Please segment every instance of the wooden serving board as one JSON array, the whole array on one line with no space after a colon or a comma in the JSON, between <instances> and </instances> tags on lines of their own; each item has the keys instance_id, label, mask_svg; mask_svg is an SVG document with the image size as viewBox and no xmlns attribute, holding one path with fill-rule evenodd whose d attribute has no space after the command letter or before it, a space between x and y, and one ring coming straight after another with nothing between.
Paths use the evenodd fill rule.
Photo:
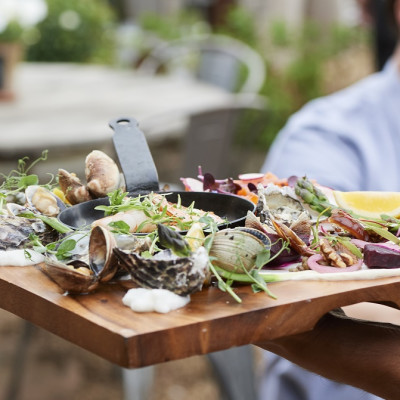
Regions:
<instances>
[{"instance_id":1,"label":"wooden serving board","mask_svg":"<svg viewBox=\"0 0 400 400\"><path fill-rule=\"evenodd\" d=\"M242 286L235 289L244 302L238 304L227 294L212 286L193 295L190 303L185 307L167 314L149 313L136 313L122 304L122 297L133 284L127 281L103 285L94 293L86 295L64 295L59 287L38 269L32 267L0 267L0 307L120 366L128 368L142 367L168 361L263 341L312 329L321 316L334 308L366 301L383 303L398 308L400 307L400 277L358 281L324 282L279 282L268 286L279 299L275 300L262 293L254 294L249 286Z\"/></svg>"}]
</instances>

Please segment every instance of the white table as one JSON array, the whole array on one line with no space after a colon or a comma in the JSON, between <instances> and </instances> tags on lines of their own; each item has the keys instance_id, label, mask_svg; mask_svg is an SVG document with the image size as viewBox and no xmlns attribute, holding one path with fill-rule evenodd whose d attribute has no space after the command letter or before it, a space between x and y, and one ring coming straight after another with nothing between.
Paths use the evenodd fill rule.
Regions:
<instances>
[{"instance_id":1,"label":"white table","mask_svg":"<svg viewBox=\"0 0 400 400\"><path fill-rule=\"evenodd\" d=\"M49 149L49 158L53 153L54 163L67 169L66 162L76 167L74 173L82 171L83 154L93 148L110 148L111 144L112 131L108 126L109 120L123 116L135 117L151 145L183 134L190 113L211 107L225 106L236 100L235 96L219 88L198 81L170 76L152 76L140 74L134 71L116 69L104 66L50 63L22 63L16 72L15 78L16 100L11 102L0 102L0 158L4 161L0 168L0 172L7 172L8 167L15 167L16 159L21 156L29 155L35 157L44 149ZM14 163L6 166L4 160ZM49 168L47 163L47 168L54 173L55 168Z\"/></svg>"},{"instance_id":2,"label":"white table","mask_svg":"<svg viewBox=\"0 0 400 400\"><path fill-rule=\"evenodd\" d=\"M81 143L101 141L110 137L109 120L122 116L130 116L136 118L150 140L169 133L176 126L182 123L189 113L207 107L226 105L232 101L233 95L221 89L192 79L185 79L172 76L153 76L145 75L129 70L123 70L94 65L61 64L55 63L21 63L15 76L16 98L14 102L0 102L0 133L2 142L1 150L21 149L21 147L38 148ZM163 127L163 122L170 125Z\"/></svg>"}]
</instances>

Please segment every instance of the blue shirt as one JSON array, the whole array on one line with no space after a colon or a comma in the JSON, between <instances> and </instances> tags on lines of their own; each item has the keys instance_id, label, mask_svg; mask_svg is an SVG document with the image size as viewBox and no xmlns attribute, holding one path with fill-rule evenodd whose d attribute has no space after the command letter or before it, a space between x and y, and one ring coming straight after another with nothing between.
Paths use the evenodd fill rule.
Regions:
<instances>
[{"instance_id":1,"label":"blue shirt","mask_svg":"<svg viewBox=\"0 0 400 400\"><path fill-rule=\"evenodd\" d=\"M277 137L269 152L262 168L262 172L271 171L281 178L297 175L315 179L321 184L343 191L360 190L400 191L400 75L395 64L390 61L381 72L375 73L351 86L334 94L311 101L299 111L292 116Z\"/></svg>"},{"instance_id":2,"label":"blue shirt","mask_svg":"<svg viewBox=\"0 0 400 400\"><path fill-rule=\"evenodd\" d=\"M360 190L400 191L400 75L394 62L389 62L382 71L374 74L339 92L310 102L290 118L272 146L262 168L263 172L271 171L281 178L306 175L324 185L343 191ZM261 382L260 393L260 400L320 400L353 399L378 400L381 398L349 386L339 384L309 372L274 354L265 352L268 368Z\"/></svg>"}]
</instances>

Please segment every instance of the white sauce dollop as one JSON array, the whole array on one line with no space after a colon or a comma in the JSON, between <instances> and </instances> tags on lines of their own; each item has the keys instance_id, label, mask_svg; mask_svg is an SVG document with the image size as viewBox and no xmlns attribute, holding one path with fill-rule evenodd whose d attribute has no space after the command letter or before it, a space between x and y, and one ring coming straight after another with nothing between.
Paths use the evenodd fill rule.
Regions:
<instances>
[{"instance_id":1,"label":"white sauce dollop","mask_svg":"<svg viewBox=\"0 0 400 400\"><path fill-rule=\"evenodd\" d=\"M30 258L26 256L25 250L21 249L12 250L0 251L0 266L27 266L36 264L44 262L44 256L36 251L30 250L26 250L30 253Z\"/></svg>"},{"instance_id":2,"label":"white sauce dollop","mask_svg":"<svg viewBox=\"0 0 400 400\"><path fill-rule=\"evenodd\" d=\"M133 311L140 312L150 312L167 313L170 311L183 307L190 302L190 296L180 296L168 290L162 289L155 289L136 288L128 290L122 300L124 305L130 307Z\"/></svg>"}]
</instances>

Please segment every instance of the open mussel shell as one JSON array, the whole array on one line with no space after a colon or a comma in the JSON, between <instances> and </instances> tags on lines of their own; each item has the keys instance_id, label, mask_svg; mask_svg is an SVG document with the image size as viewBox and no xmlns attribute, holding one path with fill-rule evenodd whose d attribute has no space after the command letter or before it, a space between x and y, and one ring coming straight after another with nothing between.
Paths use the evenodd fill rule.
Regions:
<instances>
[{"instance_id":1,"label":"open mussel shell","mask_svg":"<svg viewBox=\"0 0 400 400\"><path fill-rule=\"evenodd\" d=\"M249 272L255 265L256 258L258 254L270 246L270 241L264 233L252 228L236 228L222 230L215 233L210 252L210 256L214 257L213 264L229 272L244 273L243 268Z\"/></svg>"},{"instance_id":2,"label":"open mussel shell","mask_svg":"<svg viewBox=\"0 0 400 400\"><path fill-rule=\"evenodd\" d=\"M199 249L190 257L180 257L174 256L170 250L165 250L159 253L153 258L149 259L141 257L137 253L124 251L115 247L114 252L118 258L122 266L128 271L132 278L139 286L154 289L166 289L183 296L189 295L201 289L208 272L208 258L204 248Z\"/></svg>"},{"instance_id":3,"label":"open mussel shell","mask_svg":"<svg viewBox=\"0 0 400 400\"><path fill-rule=\"evenodd\" d=\"M88 268L87 264L83 263L82 261L76 260L70 264L66 264L51 258L47 258L41 266L42 271L47 275L65 291L72 294L82 294L91 292L99 285L99 278Z\"/></svg>"}]
</instances>

